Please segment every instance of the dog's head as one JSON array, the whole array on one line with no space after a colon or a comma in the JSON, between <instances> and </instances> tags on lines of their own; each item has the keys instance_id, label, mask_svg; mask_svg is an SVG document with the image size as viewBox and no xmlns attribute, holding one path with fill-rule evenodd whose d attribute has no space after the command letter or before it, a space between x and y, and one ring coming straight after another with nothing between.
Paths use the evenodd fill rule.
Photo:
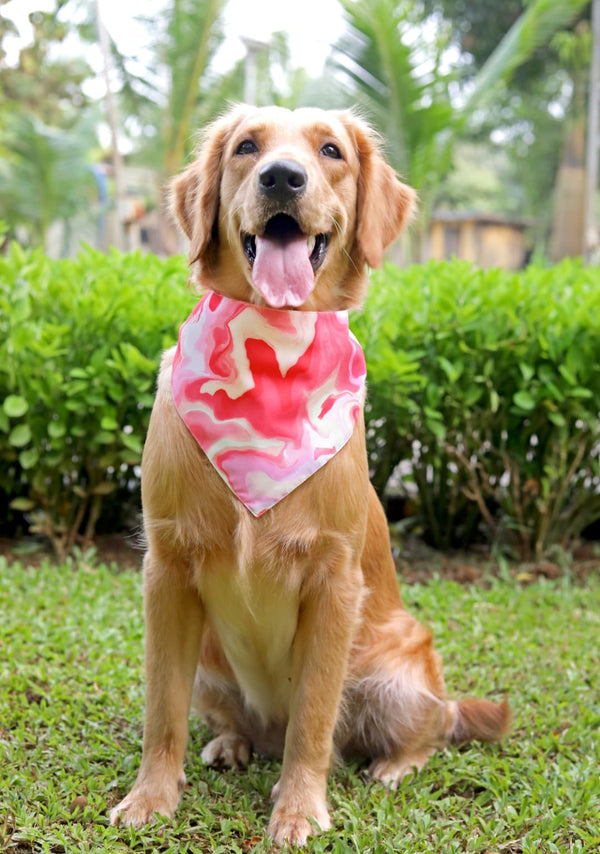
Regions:
<instances>
[{"instance_id":1,"label":"dog's head","mask_svg":"<svg viewBox=\"0 0 600 854\"><path fill-rule=\"evenodd\" d=\"M208 127L203 136L195 161L173 182L173 208L190 244L189 261L196 266L196 276L203 285L227 296L257 304L312 310L340 309L358 306L362 299L367 265L378 267L385 249L396 237L410 217L415 197L414 191L400 182L380 153L374 132L350 111L325 111L310 108L291 111L278 107L256 108L241 105Z\"/></svg>"}]
</instances>

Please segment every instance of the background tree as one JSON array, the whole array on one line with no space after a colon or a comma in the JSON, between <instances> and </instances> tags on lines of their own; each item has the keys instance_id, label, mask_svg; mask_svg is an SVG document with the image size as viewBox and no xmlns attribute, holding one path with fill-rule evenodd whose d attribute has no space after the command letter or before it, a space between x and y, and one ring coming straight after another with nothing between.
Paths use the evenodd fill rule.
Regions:
<instances>
[{"instance_id":1,"label":"background tree","mask_svg":"<svg viewBox=\"0 0 600 854\"><path fill-rule=\"evenodd\" d=\"M69 20L65 8L70 0L57 0L54 12L33 11L29 17L33 32L33 41L20 48L16 62L10 65L5 45L8 39L18 34L14 24L5 17L0 17L0 110L16 105L51 126L67 126L71 123L76 123L82 111L90 102L83 93L82 83L94 75L92 68L83 56L68 57L60 48L76 29Z\"/></svg>"},{"instance_id":2,"label":"background tree","mask_svg":"<svg viewBox=\"0 0 600 854\"><path fill-rule=\"evenodd\" d=\"M581 213L574 215L573 205L564 203L566 195L573 199L576 207L582 207L581 197L588 74L590 58L590 5L585 2L578 12L562 23L564 29L539 43L528 59L516 68L494 101L488 104L485 115L479 114L470 127L472 138L486 151L503 151L511 167L508 181L521 189L521 211L536 218L536 243L540 249L546 249L553 218L563 210L566 215L559 224L554 218L555 237L549 247L562 254L556 238L564 229L581 232ZM502 3L490 3L486 0L423 0L426 12L440 14L452 22L454 43L461 52L465 81L472 80L490 57L503 35L527 9L527 0L508 0ZM567 241L578 253L580 249L577 238L569 237Z\"/></svg>"},{"instance_id":3,"label":"background tree","mask_svg":"<svg viewBox=\"0 0 600 854\"><path fill-rule=\"evenodd\" d=\"M222 13L226 4L224 0L169 0L155 18L139 18L145 25L150 37L144 52L129 55L121 53L113 40L111 44L111 58L116 72L119 109L122 119L122 133L128 137L132 151L128 159L129 164L147 166L156 172L159 188L165 187L167 179L179 170L195 144L196 130L216 115L228 98L240 98L243 86L242 69L239 65L223 76L212 71L213 60L223 41ZM179 249L178 235L167 212L167 192L159 189L162 229L167 250L173 252Z\"/></svg>"},{"instance_id":4,"label":"background tree","mask_svg":"<svg viewBox=\"0 0 600 854\"><path fill-rule=\"evenodd\" d=\"M484 0L341 0L348 25L321 80L311 80L304 70L293 67L285 37L278 33L260 54L257 73L257 100L293 106L312 103L327 107L359 102L382 132L395 167L421 192L421 217L414 232L413 259L422 255L430 212L437 201L468 204L475 194L461 190L462 182L444 180L455 162L471 179L473 159L499 165L501 178L480 167L479 177L486 187L479 197L492 208L495 188L501 191L497 202L504 210L547 214L561 148L565 151L565 115L581 99L576 79L585 80L585 69L573 64L585 54L578 48L550 40L555 32L571 25L589 0L513 0L493 5ZM180 169L194 145L196 130L222 110L227 101L243 97L244 65L242 61L225 74L216 73L214 61L224 39L222 15L227 0L166 0L161 14L146 21L149 37L147 48L132 55L121 55L113 41L110 49L121 116L120 136L129 136L129 163L152 167L161 183ZM88 107L82 85L94 74L88 63L59 49L74 32L87 44L97 43L92 0L58 0L52 13L33 12L34 42L22 48L16 63L9 64L3 46L14 28L0 15L0 113L22 108L38 122L26 128L28 139L36 128L78 131L82 112ZM0 145L15 144L15 134L8 138L11 121L0 122ZM165 216L162 232L170 233ZM10 157L22 157L16 148Z\"/></svg>"},{"instance_id":5,"label":"background tree","mask_svg":"<svg viewBox=\"0 0 600 854\"><path fill-rule=\"evenodd\" d=\"M177 171L194 144L195 129L214 116L228 96L241 96L242 80L239 66L222 77L214 73L211 66L223 40L222 16L226 0L169 0L156 17L138 19L145 25L150 37L143 54L122 54L112 40L112 58L118 79L118 90L125 131L136 149L137 161L156 168L165 177Z\"/></svg>"},{"instance_id":6,"label":"background tree","mask_svg":"<svg viewBox=\"0 0 600 854\"><path fill-rule=\"evenodd\" d=\"M588 81L592 49L592 37L590 23L582 19L574 30L556 34L552 44L570 81L570 100L563 124L563 131L558 148L560 155L554 186L554 200L551 236L549 250L554 260L587 250L582 237L585 231L584 213L585 193L585 157L587 122Z\"/></svg>"},{"instance_id":7,"label":"background tree","mask_svg":"<svg viewBox=\"0 0 600 854\"><path fill-rule=\"evenodd\" d=\"M23 110L16 110L11 113L5 112L3 117L4 125L1 136L2 149L0 161L0 220L4 220L13 232L20 228L23 241L50 251L53 256L65 255L69 248L69 224L79 212L89 209L97 193L88 153L94 142L94 128L86 121L66 129L52 128ZM49 226L58 221L63 223L62 245L52 247L48 245Z\"/></svg>"},{"instance_id":8,"label":"background tree","mask_svg":"<svg viewBox=\"0 0 600 854\"><path fill-rule=\"evenodd\" d=\"M113 57L120 79L120 98L126 127L131 127L135 161L157 168L165 178L179 170L195 144L196 132L223 111L230 102L243 100L245 77L248 72L245 60L237 61L229 71L216 73L213 62L224 40L222 16L226 1L197 3L190 0L172 0L165 7L160 21L144 19L148 29L156 34L148 46L148 54L142 68L138 56L120 55L113 41ZM292 107L323 101L323 85L293 64L286 33L275 33L257 52L254 87L256 105L276 104Z\"/></svg>"},{"instance_id":9,"label":"background tree","mask_svg":"<svg viewBox=\"0 0 600 854\"><path fill-rule=\"evenodd\" d=\"M83 83L95 74L85 58L66 55L61 48L75 29L65 12L66 0L58 0L53 12L33 11L29 17L33 32L33 41L21 47L14 62L9 62L6 44L10 37L17 35L16 27L5 17L0 17L0 218L7 223L12 233L17 229L24 242L48 248L46 242L51 223L58 220L68 223L78 210L89 209L94 193L94 180L90 168L92 151L97 145L94 129L96 122L89 101L83 93ZM52 249L59 255L66 247L69 231L64 228L64 245Z\"/></svg>"},{"instance_id":10,"label":"background tree","mask_svg":"<svg viewBox=\"0 0 600 854\"><path fill-rule=\"evenodd\" d=\"M455 40L452 26L438 12L423 26L423 5L415 0L341 0L348 22L348 32L335 48L334 62L363 98L376 124L390 142L389 153L396 167L420 191L421 215L415 231L414 258L423 256L429 217L444 175L449 172L456 140L467 133L469 122L487 115L514 75L556 31L568 25L586 4L588 0L533 0L514 22L479 69L470 73L466 82L459 75L462 65L455 55L451 64L448 53Z\"/></svg>"},{"instance_id":11,"label":"background tree","mask_svg":"<svg viewBox=\"0 0 600 854\"><path fill-rule=\"evenodd\" d=\"M451 104L450 88L455 78L454 72L443 69L442 56L449 43L449 34L442 26L432 36L421 28L419 11L412 0L363 0L340 0L347 18L347 31L335 46L332 56L332 65L344 74L361 108L365 110L386 140L387 153L396 169L419 190L421 201L421 224L426 223L432 189L438 181L437 175L449 164L444 135L453 122L454 114ZM425 232L417 226L415 232L417 243L412 252L413 258L418 257Z\"/></svg>"},{"instance_id":12,"label":"background tree","mask_svg":"<svg viewBox=\"0 0 600 854\"><path fill-rule=\"evenodd\" d=\"M319 77L312 77L305 68L295 65L290 49L287 32L275 32L259 53L256 72L256 105L274 104L292 109L307 106L318 106L324 109L336 109L351 104L348 94L333 75L323 72Z\"/></svg>"},{"instance_id":13,"label":"background tree","mask_svg":"<svg viewBox=\"0 0 600 854\"><path fill-rule=\"evenodd\" d=\"M25 180L21 190L22 197L41 192L39 217L29 220L32 240L39 241L47 232L47 218L54 209L58 219L81 203L81 193L75 193L79 182L67 180L64 189L65 200L60 210L56 209L57 199L54 189L61 173L61 155L77 157L73 162L73 175L80 176L82 150L87 142L89 156L98 143L87 133L80 132L82 111L90 106L81 85L96 74L85 59L68 57L60 49L69 35L78 37L82 53L99 44L93 0L56 0L55 8L49 13L33 12L29 18L34 31L32 43L21 47L17 62L9 65L2 44L15 30L7 18L0 18L0 110L11 113L0 136L5 158L2 179L6 193L0 212L11 224L26 223L31 212L35 212L35 197L17 199L9 187L19 172ZM226 0L169 0L159 17L145 21L152 38L142 57L121 55L113 39L109 42L110 60L114 70L113 84L123 120L116 132L123 141L129 135L128 147L134 151L133 161L156 169L159 183L178 170L194 143L195 130L220 110L227 97L240 97L242 82L240 67L221 78L211 72L212 61L223 40L221 16ZM45 185L33 165L25 161L38 145L40 167L58 170ZM13 130L19 125L25 134L21 144ZM67 141L66 130L79 138ZM72 199L65 197L73 190Z\"/></svg>"}]
</instances>

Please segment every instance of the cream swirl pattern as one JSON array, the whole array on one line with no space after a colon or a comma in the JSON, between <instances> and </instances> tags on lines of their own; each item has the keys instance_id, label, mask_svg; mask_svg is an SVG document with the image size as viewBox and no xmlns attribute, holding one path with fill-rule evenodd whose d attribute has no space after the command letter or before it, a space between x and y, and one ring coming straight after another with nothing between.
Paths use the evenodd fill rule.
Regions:
<instances>
[{"instance_id":1,"label":"cream swirl pattern","mask_svg":"<svg viewBox=\"0 0 600 854\"><path fill-rule=\"evenodd\" d=\"M366 369L363 351L349 328L347 311L324 312L284 310L255 306L208 291L181 327L173 364L172 387L176 410L220 476L255 517L262 515L317 471L345 445L352 433L364 400Z\"/></svg>"}]
</instances>

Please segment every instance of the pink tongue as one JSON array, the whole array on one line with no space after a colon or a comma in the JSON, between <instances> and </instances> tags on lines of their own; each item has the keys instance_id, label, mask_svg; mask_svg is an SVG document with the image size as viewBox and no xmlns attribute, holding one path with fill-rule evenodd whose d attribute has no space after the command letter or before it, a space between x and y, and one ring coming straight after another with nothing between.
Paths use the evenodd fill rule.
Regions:
<instances>
[{"instance_id":1,"label":"pink tongue","mask_svg":"<svg viewBox=\"0 0 600 854\"><path fill-rule=\"evenodd\" d=\"M300 235L284 242L277 240L256 236L256 255L253 267L253 283L269 306L276 308L301 306L308 298L314 286L314 273L310 262L306 235Z\"/></svg>"}]
</instances>

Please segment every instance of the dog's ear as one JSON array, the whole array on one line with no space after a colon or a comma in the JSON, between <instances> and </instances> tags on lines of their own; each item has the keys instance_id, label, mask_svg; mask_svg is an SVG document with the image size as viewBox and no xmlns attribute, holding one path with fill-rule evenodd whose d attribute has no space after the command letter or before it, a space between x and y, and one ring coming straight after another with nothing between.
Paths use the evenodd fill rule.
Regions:
<instances>
[{"instance_id":1,"label":"dog's ear","mask_svg":"<svg viewBox=\"0 0 600 854\"><path fill-rule=\"evenodd\" d=\"M171 186L171 207L183 231L190 241L188 260L190 264L206 260L212 241L217 239L220 182L221 178L223 151L233 125L233 118L228 115L208 126L202 135L194 162L182 173L173 180Z\"/></svg>"},{"instance_id":2,"label":"dog's ear","mask_svg":"<svg viewBox=\"0 0 600 854\"><path fill-rule=\"evenodd\" d=\"M360 167L358 185L356 241L369 267L377 267L382 263L384 250L393 242L411 218L416 202L416 194L414 190L400 181L394 170L385 160L381 153L376 134L369 126L350 112L346 112L341 115L343 121L355 142Z\"/></svg>"}]
</instances>

